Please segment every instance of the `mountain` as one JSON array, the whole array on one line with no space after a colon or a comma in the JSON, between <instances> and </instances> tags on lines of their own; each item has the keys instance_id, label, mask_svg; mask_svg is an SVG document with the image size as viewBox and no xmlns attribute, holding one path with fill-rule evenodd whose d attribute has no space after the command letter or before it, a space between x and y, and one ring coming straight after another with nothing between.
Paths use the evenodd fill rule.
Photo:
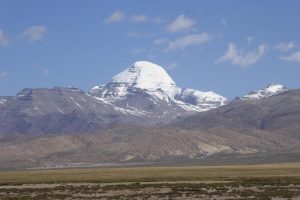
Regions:
<instances>
[{"instance_id":1,"label":"mountain","mask_svg":"<svg viewBox=\"0 0 300 200\"><path fill-rule=\"evenodd\" d=\"M266 87L262 89L257 91L253 91L246 95L241 98L241 99L246 100L255 100L269 97L274 95L279 94L288 90L289 89L280 84L271 84Z\"/></svg>"},{"instance_id":2,"label":"mountain","mask_svg":"<svg viewBox=\"0 0 300 200\"><path fill-rule=\"evenodd\" d=\"M297 139L300 139L300 89L296 90L290 90L267 98L263 98L255 101L235 100L224 106L205 112L196 114L185 118L176 122L172 123L172 126L192 130L200 130L205 131L217 128L232 130L245 134L255 134L256 131L264 131L273 133L278 135L285 136Z\"/></svg>"},{"instance_id":3,"label":"mountain","mask_svg":"<svg viewBox=\"0 0 300 200\"><path fill-rule=\"evenodd\" d=\"M89 94L76 88L55 87L50 89L46 88L25 88L15 96L7 98L1 101L0 108L0 134L7 134L14 133L29 134L52 133L83 133L102 128L106 128L114 124L124 123L127 124L153 125L159 123L166 123L171 121L182 115L186 115L190 113L178 106L170 102L163 101L158 99L153 102L158 104L143 110L138 109L139 104L132 108L128 105L113 104L106 100ZM136 95L132 101L137 101L136 99L142 98L143 107L148 103L146 100L153 104L152 100L149 95L147 96L142 92L140 97Z\"/></svg>"},{"instance_id":4,"label":"mountain","mask_svg":"<svg viewBox=\"0 0 300 200\"><path fill-rule=\"evenodd\" d=\"M93 87L90 92L91 94L104 99L114 104L121 105L130 104L127 106L134 107L138 104L138 109L147 110L147 108L155 106L159 102L166 102L170 105L171 109L178 109L188 111L188 112L193 111L199 112L209 110L224 105L227 101L227 99L213 92L204 92L192 89L180 89L163 68L153 63L145 61L138 61L122 72L113 77L111 81L107 84ZM147 101L146 105L143 105L142 101Z\"/></svg>"},{"instance_id":5,"label":"mountain","mask_svg":"<svg viewBox=\"0 0 300 200\"><path fill-rule=\"evenodd\" d=\"M205 92L187 88L179 88L163 68L155 64L144 61L139 61L115 76L106 84L93 87L88 93L72 87L36 88L25 88L14 96L0 97L0 169L5 169L50 166L93 166L97 165L133 163L197 162L204 163L258 162L271 161L299 161L300 156L300 90L289 90L280 84L272 84L261 90L250 93L242 98L229 101L225 98L213 92Z\"/></svg>"},{"instance_id":6,"label":"mountain","mask_svg":"<svg viewBox=\"0 0 300 200\"><path fill-rule=\"evenodd\" d=\"M2 104L0 104L0 131L2 134L7 133L20 133L24 134L33 133L50 133L59 132L63 133L87 131L92 129L99 128L106 123L116 119L115 115L120 112L113 109L113 107L102 102L75 88L66 88L56 87L51 89L43 88L33 89L29 88L25 88L15 96L6 101Z\"/></svg>"},{"instance_id":7,"label":"mountain","mask_svg":"<svg viewBox=\"0 0 300 200\"><path fill-rule=\"evenodd\" d=\"M39 166L51 167L68 166L100 166L112 164L148 163L148 164L173 162L180 163L194 162L199 163L231 163L235 162L244 163L283 162L299 161L300 149L300 90L290 90L271 97L253 101L235 100L226 105L212 110L199 113L178 120L167 125L155 126L142 126L130 124L120 124L110 127L83 134L60 134L32 136L27 136L19 134L12 134L5 136L0 136L0 168L34 167Z\"/></svg>"},{"instance_id":8,"label":"mountain","mask_svg":"<svg viewBox=\"0 0 300 200\"><path fill-rule=\"evenodd\" d=\"M162 67L146 61L141 61L135 63L129 68L112 78L112 81L104 85L95 87L88 93L75 88L54 87L50 89L46 88L25 88L15 96L7 97L0 97L0 134L20 133L25 134L58 133L80 133L87 132L123 123L127 124L146 125L165 124L182 117L187 116L202 111L212 109L225 104L227 99L212 92L205 92L189 89L180 89Z\"/></svg>"}]
</instances>

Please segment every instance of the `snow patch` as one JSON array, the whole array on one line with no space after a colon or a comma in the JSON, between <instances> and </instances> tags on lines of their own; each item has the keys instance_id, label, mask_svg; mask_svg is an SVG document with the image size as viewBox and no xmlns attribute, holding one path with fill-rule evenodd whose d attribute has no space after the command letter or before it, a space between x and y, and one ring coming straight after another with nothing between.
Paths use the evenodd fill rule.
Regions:
<instances>
[{"instance_id":1,"label":"snow patch","mask_svg":"<svg viewBox=\"0 0 300 200\"><path fill-rule=\"evenodd\" d=\"M93 96L96 100L101 102L102 103L103 103L107 105L113 106L113 107L115 106L111 103L107 101L103 98L98 97L94 96Z\"/></svg>"},{"instance_id":2,"label":"snow patch","mask_svg":"<svg viewBox=\"0 0 300 200\"><path fill-rule=\"evenodd\" d=\"M150 113L148 113L148 112L136 109L135 108L131 109L126 109L118 107L114 107L114 110L121 112L128 115L144 116L145 116Z\"/></svg>"},{"instance_id":3,"label":"snow patch","mask_svg":"<svg viewBox=\"0 0 300 200\"><path fill-rule=\"evenodd\" d=\"M63 114L64 114L64 111L58 107L56 107L59 112Z\"/></svg>"},{"instance_id":4,"label":"snow patch","mask_svg":"<svg viewBox=\"0 0 300 200\"><path fill-rule=\"evenodd\" d=\"M75 101L75 105L76 105L81 109L83 109L83 107L79 104L76 102Z\"/></svg>"},{"instance_id":5,"label":"snow patch","mask_svg":"<svg viewBox=\"0 0 300 200\"><path fill-rule=\"evenodd\" d=\"M0 104L4 104L7 100L5 99L0 99Z\"/></svg>"}]
</instances>

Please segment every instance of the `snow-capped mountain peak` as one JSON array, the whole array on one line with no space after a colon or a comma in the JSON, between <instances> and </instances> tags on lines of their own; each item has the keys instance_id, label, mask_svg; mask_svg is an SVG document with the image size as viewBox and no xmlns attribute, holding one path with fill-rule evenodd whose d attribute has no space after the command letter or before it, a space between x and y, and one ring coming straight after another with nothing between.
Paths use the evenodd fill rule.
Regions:
<instances>
[{"instance_id":1,"label":"snow-capped mountain peak","mask_svg":"<svg viewBox=\"0 0 300 200\"><path fill-rule=\"evenodd\" d=\"M281 93L286 91L289 89L284 86L280 84L269 84L268 86L260 90L251 92L243 97L241 98L244 100L253 100L265 98Z\"/></svg>"},{"instance_id":2,"label":"snow-capped mountain peak","mask_svg":"<svg viewBox=\"0 0 300 200\"><path fill-rule=\"evenodd\" d=\"M131 66L122 72L113 77L111 82L116 83L124 83L129 84L132 86L143 89L150 89L150 90L162 88L167 87L171 87L176 86L175 82L172 79L164 69L160 66L150 62L146 61L139 61L137 62L136 62Z\"/></svg>"},{"instance_id":3,"label":"snow-capped mountain peak","mask_svg":"<svg viewBox=\"0 0 300 200\"><path fill-rule=\"evenodd\" d=\"M149 105L145 106L145 102L149 100L153 103L150 107L156 106L160 104L167 104L170 109L175 109L176 106L186 111L203 111L215 108L225 104L228 101L223 97L213 92L204 92L192 89L182 89L176 85L176 83L162 67L153 63L146 61L138 61L120 73L114 76L110 82L106 84L93 87L90 92L93 95L104 99L112 103L119 104L121 103L127 106L129 101L134 101L136 105L143 101L143 107L149 107Z\"/></svg>"},{"instance_id":4,"label":"snow-capped mountain peak","mask_svg":"<svg viewBox=\"0 0 300 200\"><path fill-rule=\"evenodd\" d=\"M148 61L137 61L131 66L123 71L112 78L111 83L116 84L122 85L126 87L132 87L150 91L152 92L158 90L163 90L166 94L172 98L181 90L176 86L176 84L165 70L160 66Z\"/></svg>"},{"instance_id":5,"label":"snow-capped mountain peak","mask_svg":"<svg viewBox=\"0 0 300 200\"><path fill-rule=\"evenodd\" d=\"M289 89L286 88L286 87L280 84L270 84L264 89L267 91L271 93L276 93L283 92Z\"/></svg>"}]
</instances>

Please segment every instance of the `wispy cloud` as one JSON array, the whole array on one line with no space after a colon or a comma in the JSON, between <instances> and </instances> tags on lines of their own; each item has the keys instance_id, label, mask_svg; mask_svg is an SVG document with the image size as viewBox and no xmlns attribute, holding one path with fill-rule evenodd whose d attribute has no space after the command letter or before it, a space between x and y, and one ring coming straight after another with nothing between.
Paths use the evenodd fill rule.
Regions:
<instances>
[{"instance_id":1,"label":"wispy cloud","mask_svg":"<svg viewBox=\"0 0 300 200\"><path fill-rule=\"evenodd\" d=\"M123 22L128 22L136 24L137 23L149 22L150 23L160 24L166 22L160 17L152 17L145 14L131 14L125 15L123 11L119 10L117 10L110 14L104 21L106 24Z\"/></svg>"},{"instance_id":2,"label":"wispy cloud","mask_svg":"<svg viewBox=\"0 0 300 200\"><path fill-rule=\"evenodd\" d=\"M46 31L47 31L46 27L42 26L33 26L27 29L22 33L20 37L23 38L32 43L43 38Z\"/></svg>"},{"instance_id":3,"label":"wispy cloud","mask_svg":"<svg viewBox=\"0 0 300 200\"><path fill-rule=\"evenodd\" d=\"M146 22L150 19L145 15L132 15L131 18L130 17L132 23L135 23Z\"/></svg>"},{"instance_id":4,"label":"wispy cloud","mask_svg":"<svg viewBox=\"0 0 300 200\"><path fill-rule=\"evenodd\" d=\"M125 18L125 16L123 12L121 11L116 11L114 12L109 16L105 19L105 23L109 24L110 23L120 22L124 20Z\"/></svg>"},{"instance_id":5,"label":"wispy cloud","mask_svg":"<svg viewBox=\"0 0 300 200\"><path fill-rule=\"evenodd\" d=\"M10 42L9 39L5 34L3 30L0 30L0 46L8 46Z\"/></svg>"},{"instance_id":6,"label":"wispy cloud","mask_svg":"<svg viewBox=\"0 0 300 200\"><path fill-rule=\"evenodd\" d=\"M195 24L195 20L192 19L187 17L184 15L179 15L176 19L166 26L166 30L169 32L174 32L172 33L186 31L191 29Z\"/></svg>"},{"instance_id":7,"label":"wispy cloud","mask_svg":"<svg viewBox=\"0 0 300 200\"><path fill-rule=\"evenodd\" d=\"M10 74L7 72L0 72L0 79L2 79L8 76Z\"/></svg>"},{"instance_id":8,"label":"wispy cloud","mask_svg":"<svg viewBox=\"0 0 300 200\"><path fill-rule=\"evenodd\" d=\"M229 62L235 65L240 65L238 66L246 67L254 64L266 53L268 49L267 45L263 44L260 45L257 50L246 52L245 51L241 49L237 49L235 44L234 43L230 43L229 42L227 51L224 54L224 55L219 58L216 62L217 63Z\"/></svg>"},{"instance_id":9,"label":"wispy cloud","mask_svg":"<svg viewBox=\"0 0 300 200\"><path fill-rule=\"evenodd\" d=\"M295 52L287 56L283 56L279 58L282 60L283 60L291 62L300 62L300 51L296 51L298 52Z\"/></svg>"},{"instance_id":10,"label":"wispy cloud","mask_svg":"<svg viewBox=\"0 0 300 200\"><path fill-rule=\"evenodd\" d=\"M292 41L288 42L282 42L276 45L275 48L276 49L282 51L288 51L296 47L297 47L296 43Z\"/></svg>"},{"instance_id":11,"label":"wispy cloud","mask_svg":"<svg viewBox=\"0 0 300 200\"><path fill-rule=\"evenodd\" d=\"M192 34L177 38L178 39L173 40L168 42L168 44L165 50L166 52L178 49L183 49L190 46L194 46L202 44L209 42L211 38L210 37L208 34L209 33L201 33L199 34Z\"/></svg>"}]
</instances>

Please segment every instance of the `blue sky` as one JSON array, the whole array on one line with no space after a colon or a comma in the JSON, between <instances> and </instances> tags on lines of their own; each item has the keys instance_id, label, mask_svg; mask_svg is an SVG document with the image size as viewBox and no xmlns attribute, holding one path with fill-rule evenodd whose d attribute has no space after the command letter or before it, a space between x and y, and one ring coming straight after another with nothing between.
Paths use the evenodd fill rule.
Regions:
<instances>
[{"instance_id":1,"label":"blue sky","mask_svg":"<svg viewBox=\"0 0 300 200\"><path fill-rule=\"evenodd\" d=\"M114 75L128 67L137 60L146 60L151 61L164 67L180 87L188 87L205 91L214 91L226 97L231 98L243 95L252 90L259 89L270 83L280 83L291 88L300 88L300 11L300 1L295 0L285 1L260 0L246 1L232 0L224 1L210 0L162 1L154 0L150 1L136 0L124 1L72 0L28 0L24 1L14 0L0 0L0 95L13 95L25 87L74 86L86 90L97 84L108 82Z\"/></svg>"}]
</instances>

